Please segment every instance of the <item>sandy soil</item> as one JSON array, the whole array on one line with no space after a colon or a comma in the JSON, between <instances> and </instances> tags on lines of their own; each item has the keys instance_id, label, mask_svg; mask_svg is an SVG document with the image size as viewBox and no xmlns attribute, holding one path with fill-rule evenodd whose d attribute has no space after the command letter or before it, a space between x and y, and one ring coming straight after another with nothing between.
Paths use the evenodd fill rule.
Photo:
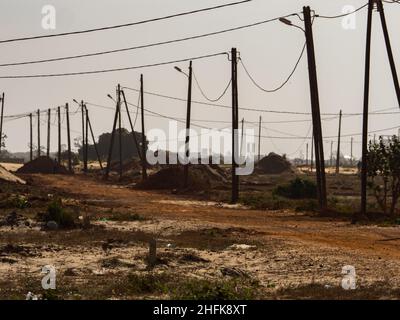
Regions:
<instances>
[{"instance_id":1,"label":"sandy soil","mask_svg":"<svg viewBox=\"0 0 400 320\"><path fill-rule=\"evenodd\" d=\"M330 218L322 218L303 213L295 213L288 211L258 211L239 206L231 206L213 202L204 202L161 192L141 191L104 183L79 175L72 176L32 175L33 184L62 192L68 200L81 205L83 213L89 213L98 218L92 222L100 231L73 231L51 234L32 228L13 230L2 227L0 241L3 244L15 241L28 250L24 258L19 255L11 256L19 263L11 264L0 263L0 278L18 278L18 274L31 274L37 276L41 267L47 264L55 265L61 276L60 287L73 279L74 284L100 285L90 277L108 276L131 270L144 270L148 244L137 240L142 233L155 235L159 242L159 254L168 258L168 263L156 267L162 270L167 269L175 274L180 274L217 279L221 277L221 269L225 267L239 268L260 281L266 292L265 298L283 289L319 283L324 286L340 287L342 266L354 265L357 273L357 285L367 287L384 285L396 290L400 283L400 228L395 226L385 227L370 225L353 225L349 222ZM104 212L116 214L136 213L148 219L143 221L111 221L101 217ZM201 258L199 262L182 263L180 257L186 252L190 252ZM111 246L111 250L107 251L102 244L110 239L122 239L120 243ZM120 264L111 268L104 266L104 259L115 258ZM249 248L235 249L235 245L248 244ZM399 298L389 294L390 298Z\"/></svg>"}]
</instances>

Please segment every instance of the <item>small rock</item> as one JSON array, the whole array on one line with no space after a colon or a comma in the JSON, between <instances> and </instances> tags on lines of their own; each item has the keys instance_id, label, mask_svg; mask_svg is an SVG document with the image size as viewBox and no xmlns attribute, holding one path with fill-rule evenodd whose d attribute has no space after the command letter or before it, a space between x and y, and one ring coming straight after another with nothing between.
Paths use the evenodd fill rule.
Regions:
<instances>
[{"instance_id":1,"label":"small rock","mask_svg":"<svg viewBox=\"0 0 400 320\"><path fill-rule=\"evenodd\" d=\"M58 225L57 222L53 221L48 221L46 225L46 227L50 230L56 230L58 229Z\"/></svg>"},{"instance_id":2,"label":"small rock","mask_svg":"<svg viewBox=\"0 0 400 320\"><path fill-rule=\"evenodd\" d=\"M244 277L248 278L250 277L248 273L238 268L232 267L224 267L220 269L221 273L225 276L238 277Z\"/></svg>"}]
</instances>

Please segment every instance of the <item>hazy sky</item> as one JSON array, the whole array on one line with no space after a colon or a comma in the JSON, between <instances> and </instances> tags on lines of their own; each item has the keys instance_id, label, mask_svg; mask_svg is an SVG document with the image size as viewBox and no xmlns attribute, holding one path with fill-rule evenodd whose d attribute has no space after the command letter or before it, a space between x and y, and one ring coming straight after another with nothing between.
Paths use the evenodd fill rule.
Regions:
<instances>
[{"instance_id":1,"label":"hazy sky","mask_svg":"<svg viewBox=\"0 0 400 320\"><path fill-rule=\"evenodd\" d=\"M246 4L175 19L121 29L74 36L13 43L0 44L0 63L42 59L134 46L215 31L301 11L303 5L310 5L319 15L339 15L345 5L362 6L367 0L340 1L254 0ZM255 27L212 37L152 48L82 59L26 66L4 67L0 69L0 74L7 75L85 71L140 65L226 51L235 46L252 75L263 87L270 88L281 83L292 69L304 42L304 36L301 31L278 22L274 22ZM0 39L72 31L137 21L229 2L212 0L92 0L80 1L2 0L0 15ZM58 106L70 102L72 111L76 109L73 98L112 107L114 103L105 95L114 93L117 84L138 88L140 72L144 73L146 90L186 98L187 78L169 66L96 75L41 79L0 80L0 89L6 93L6 115L21 113ZM314 32L322 113L338 113L341 108L344 113L362 112L363 97L364 53L367 9L357 13L356 27L353 31L342 28L342 19L329 20L315 19ZM263 93L253 85L239 65L239 106L268 110L310 111L307 63L306 54L289 84L277 93ZM397 103L383 40L378 13L374 12L371 81L371 111L396 107ZM218 97L230 79L230 62L223 56L194 62L194 69L203 88L210 97ZM7 149L14 151L26 151L29 140L29 118L4 123L4 130L7 135ZM262 153L275 152L298 156L300 151L306 152L303 139L262 139ZM263 124L262 134L266 136L287 136L286 133L305 137L309 131L310 122ZM174 117L185 117L187 104L146 95L146 108ZM400 27L400 4L384 4L396 62L400 57L400 38L395 36ZM192 115L193 119L231 120L231 110L194 104ZM113 111L90 107L95 134L111 130ZM400 114L370 116L370 130L400 126ZM57 27L55 31L42 30L42 6L52 4L57 9ZM343 134L361 133L362 117L343 118ZM289 115L262 113L264 122L304 119L312 119L307 115ZM146 127L166 129L169 123L164 119L146 116ZM338 119L323 122L324 136L336 136ZM71 116L73 138L80 135L80 115ZM246 121L258 121L259 112L240 111L240 118L244 117ZM354 155L360 155L360 135L354 135ZM350 137L343 137L343 153L350 154ZM133 103L137 103L137 93L127 91L128 99ZM52 126L52 149L56 148L56 127ZM326 138L325 153L329 157L331 139ZM230 104L230 90L219 103ZM45 145L46 125L42 125L42 144ZM206 126L220 128L228 125L200 123ZM202 100L199 90L195 89L193 99ZM398 133L396 129L387 131L382 134ZM292 22L302 25L301 21L293 17ZM183 62L180 67L186 71L188 64ZM140 130L140 121L135 129Z\"/></svg>"}]
</instances>

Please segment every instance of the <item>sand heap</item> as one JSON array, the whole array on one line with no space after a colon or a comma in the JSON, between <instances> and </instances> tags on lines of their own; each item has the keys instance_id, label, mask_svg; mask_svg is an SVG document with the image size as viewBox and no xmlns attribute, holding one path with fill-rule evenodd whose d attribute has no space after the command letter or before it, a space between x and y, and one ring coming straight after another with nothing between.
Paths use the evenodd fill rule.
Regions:
<instances>
[{"instance_id":1,"label":"sand heap","mask_svg":"<svg viewBox=\"0 0 400 320\"><path fill-rule=\"evenodd\" d=\"M182 189L184 182L184 171L183 166L171 165L164 168L152 175L145 181L139 183L137 187L145 189ZM190 165L189 170L188 189L193 190L208 190L211 188L223 185L227 180L220 170L218 170L208 165Z\"/></svg>"},{"instance_id":2,"label":"sand heap","mask_svg":"<svg viewBox=\"0 0 400 320\"><path fill-rule=\"evenodd\" d=\"M59 164L54 160L46 156L42 156L29 162L25 164L21 168L17 170L17 173L30 174L40 173L45 174L67 174L68 170L63 166Z\"/></svg>"},{"instance_id":3,"label":"sand heap","mask_svg":"<svg viewBox=\"0 0 400 320\"><path fill-rule=\"evenodd\" d=\"M11 173L2 166L0 164L0 180L9 182L13 182L17 183L26 184L26 182L18 177Z\"/></svg>"},{"instance_id":4,"label":"sand heap","mask_svg":"<svg viewBox=\"0 0 400 320\"><path fill-rule=\"evenodd\" d=\"M291 171L291 163L288 161L283 157L275 153L271 152L269 155L261 159L258 164L258 168L264 173L269 174L280 174L284 172Z\"/></svg>"}]
</instances>

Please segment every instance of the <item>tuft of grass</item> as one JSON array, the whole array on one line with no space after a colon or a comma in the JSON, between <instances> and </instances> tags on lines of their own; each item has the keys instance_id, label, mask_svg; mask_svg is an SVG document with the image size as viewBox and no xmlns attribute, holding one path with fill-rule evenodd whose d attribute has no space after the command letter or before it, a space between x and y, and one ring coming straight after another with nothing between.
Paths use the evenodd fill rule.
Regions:
<instances>
[{"instance_id":1,"label":"tuft of grass","mask_svg":"<svg viewBox=\"0 0 400 320\"><path fill-rule=\"evenodd\" d=\"M47 208L47 212L43 215L43 219L45 222L54 221L62 228L71 228L75 226L75 222L78 217L77 216L77 215L70 211L63 208L61 199L54 199L54 200L50 202Z\"/></svg>"},{"instance_id":2,"label":"tuft of grass","mask_svg":"<svg viewBox=\"0 0 400 320\"><path fill-rule=\"evenodd\" d=\"M295 199L315 199L317 196L317 188L315 183L309 180L297 177L296 179L292 180L287 184L277 186L273 191L273 195L281 196L286 198Z\"/></svg>"},{"instance_id":3,"label":"tuft of grass","mask_svg":"<svg viewBox=\"0 0 400 320\"><path fill-rule=\"evenodd\" d=\"M114 221L143 221L147 220L147 218L137 213L132 214L130 213L114 213L113 215L109 217L109 220Z\"/></svg>"},{"instance_id":4,"label":"tuft of grass","mask_svg":"<svg viewBox=\"0 0 400 320\"><path fill-rule=\"evenodd\" d=\"M246 206L250 207L251 209L260 210L279 210L291 207L290 202L285 199L284 199L277 197L272 196L272 197L264 194L260 195L254 195L248 194L246 195L242 195L240 199L240 202Z\"/></svg>"},{"instance_id":5,"label":"tuft of grass","mask_svg":"<svg viewBox=\"0 0 400 320\"><path fill-rule=\"evenodd\" d=\"M173 290L171 296L172 300L249 300L256 299L259 288L259 283L253 280L234 279L214 281L203 279L189 279L178 284Z\"/></svg>"}]
</instances>

